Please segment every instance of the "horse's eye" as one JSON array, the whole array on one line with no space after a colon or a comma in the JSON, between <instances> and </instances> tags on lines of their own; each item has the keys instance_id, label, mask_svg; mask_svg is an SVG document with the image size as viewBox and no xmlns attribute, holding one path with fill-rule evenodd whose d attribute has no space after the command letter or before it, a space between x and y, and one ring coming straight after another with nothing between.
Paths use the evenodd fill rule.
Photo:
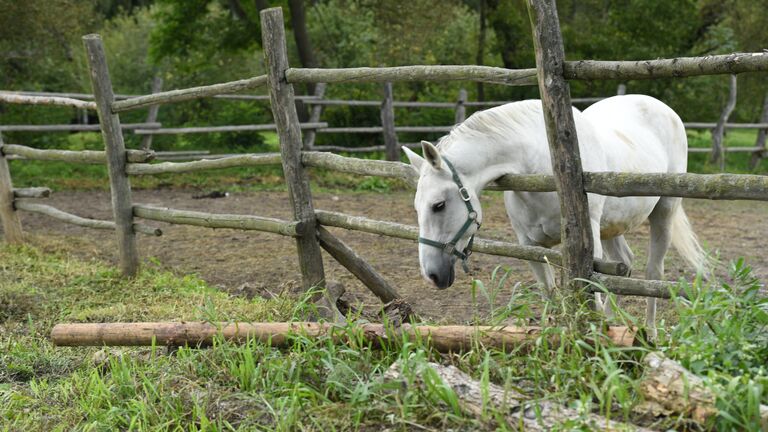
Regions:
<instances>
[{"instance_id":1,"label":"horse's eye","mask_svg":"<svg viewBox=\"0 0 768 432\"><path fill-rule=\"evenodd\" d=\"M445 209L445 201L440 201L440 202L433 204L432 207L433 212L439 212Z\"/></svg>"}]
</instances>

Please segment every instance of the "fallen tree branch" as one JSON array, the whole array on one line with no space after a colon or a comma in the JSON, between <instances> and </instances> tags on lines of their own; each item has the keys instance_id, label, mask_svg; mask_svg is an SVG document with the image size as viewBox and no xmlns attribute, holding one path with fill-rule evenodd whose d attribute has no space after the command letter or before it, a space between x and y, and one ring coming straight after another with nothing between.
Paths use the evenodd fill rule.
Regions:
<instances>
[{"instance_id":1,"label":"fallen tree branch","mask_svg":"<svg viewBox=\"0 0 768 432\"><path fill-rule=\"evenodd\" d=\"M575 409L566 407L555 402L547 401L530 401L527 396L513 389L505 389L491 382L485 386L453 366L445 366L434 363L428 363L424 366L430 370L417 371L414 384L425 391L429 391L425 381L431 375L436 375L440 381L454 392L458 399L460 408L465 414L475 417L480 417L486 408L493 407L501 412L507 428L529 431L549 431L567 421L581 421L588 430L619 431L648 431L648 429L625 423L616 422L599 415L590 413L582 413ZM397 382L407 390L408 380L401 370L401 365L395 362L383 376L385 382ZM572 426L566 430L583 430ZM499 417L492 417L498 421Z\"/></svg>"}]
</instances>

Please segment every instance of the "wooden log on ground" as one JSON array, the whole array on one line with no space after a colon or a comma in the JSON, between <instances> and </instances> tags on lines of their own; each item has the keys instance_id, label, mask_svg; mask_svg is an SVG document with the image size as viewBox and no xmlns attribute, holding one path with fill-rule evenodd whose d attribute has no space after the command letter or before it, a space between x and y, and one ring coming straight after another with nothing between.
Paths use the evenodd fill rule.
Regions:
<instances>
[{"instance_id":1,"label":"wooden log on ground","mask_svg":"<svg viewBox=\"0 0 768 432\"><path fill-rule=\"evenodd\" d=\"M723 74L736 74L744 72L763 72L768 71L768 53L739 53L698 57L687 57L652 60L628 61L596 61L592 60L570 61L564 63L564 74L567 79L584 80L620 80L668 78Z\"/></svg>"},{"instance_id":2,"label":"wooden log on ground","mask_svg":"<svg viewBox=\"0 0 768 432\"><path fill-rule=\"evenodd\" d=\"M563 66L565 59L563 44L556 7L554 0L527 0L527 5L533 33L535 54L538 73L538 82L551 158L552 166L560 204L561 220L561 247L564 284L577 291L583 290L586 286L581 280L589 279L594 267L593 260L594 242L580 154L568 83L563 74Z\"/></svg>"},{"instance_id":3,"label":"wooden log on ground","mask_svg":"<svg viewBox=\"0 0 768 432\"><path fill-rule=\"evenodd\" d=\"M57 324L51 331L52 342L58 346L148 346L152 344L174 346L210 345L217 335L228 341L243 343L251 338L278 348L290 348L293 344L291 334L314 338L330 336L339 343L345 343L350 332L361 335L376 346L398 342L403 334L411 338L420 338L440 352L457 352L473 349L477 344L502 350L517 350L536 341L540 337L542 329L538 327L490 326L421 326L405 324L397 328L388 325L367 323L342 326L329 323L301 322L239 322L235 323L179 322L148 322L144 323L93 323ZM603 337L616 346L630 347L635 344L635 332L627 327L610 327ZM555 346L558 342L557 335L553 332L549 340Z\"/></svg>"},{"instance_id":4,"label":"wooden log on ground","mask_svg":"<svg viewBox=\"0 0 768 432\"><path fill-rule=\"evenodd\" d=\"M730 76L728 100L720 116L716 126L712 132L712 151L710 161L718 165L720 171L725 171L725 157L724 144L725 124L733 111L735 107L737 98L737 77L735 74Z\"/></svg>"},{"instance_id":5,"label":"wooden log on ground","mask_svg":"<svg viewBox=\"0 0 768 432\"><path fill-rule=\"evenodd\" d=\"M281 164L282 158L279 153L266 153L264 154L248 154L229 156L218 159L209 159L186 162L165 162L153 164L137 163L128 164L126 168L126 173L130 175L151 175L171 173L178 173L246 166L276 165Z\"/></svg>"},{"instance_id":6,"label":"wooden log on ground","mask_svg":"<svg viewBox=\"0 0 768 432\"><path fill-rule=\"evenodd\" d=\"M283 170L295 220L303 223L309 232L316 232L316 220L308 175L302 164L302 142L298 114L296 110L293 86L286 79L286 72L289 67L283 16L281 8L269 8L261 11L262 44L264 48L264 57L267 68L267 76L270 93L270 104L280 143ZM315 235L299 236L296 241L303 288L307 291L325 286L325 277L320 245ZM336 308L333 299L326 297L320 298L316 297L315 301L327 312L325 318L334 321L339 321L344 319Z\"/></svg>"},{"instance_id":7,"label":"wooden log on ground","mask_svg":"<svg viewBox=\"0 0 768 432\"><path fill-rule=\"evenodd\" d=\"M392 161L400 161L400 151L395 125L395 116L394 109L392 105L393 99L393 89L392 83L385 83L383 91L384 95L384 99L381 105L380 115L382 126L382 131L385 148L385 155L387 160Z\"/></svg>"},{"instance_id":8,"label":"wooden log on ground","mask_svg":"<svg viewBox=\"0 0 768 432\"><path fill-rule=\"evenodd\" d=\"M95 102L89 102L72 98L49 96L31 96L10 92L0 91L0 103L20 104L31 105L40 105L63 106L72 107L80 109L96 110L96 106Z\"/></svg>"},{"instance_id":9,"label":"wooden log on ground","mask_svg":"<svg viewBox=\"0 0 768 432\"><path fill-rule=\"evenodd\" d=\"M410 240L416 240L418 236L418 227L391 222L373 220L365 217L352 216L341 213L320 210L316 210L317 219L321 225L331 226ZM531 261L550 263L560 265L562 257L559 251L542 247L521 245L505 242L476 238L472 248L473 252L510 257ZM615 275L627 275L629 271L628 267L623 263L601 260L595 260L595 271Z\"/></svg>"},{"instance_id":10,"label":"wooden log on ground","mask_svg":"<svg viewBox=\"0 0 768 432\"><path fill-rule=\"evenodd\" d=\"M286 71L287 83L315 83L319 82L332 83L344 82L349 83L375 83L398 82L431 81L469 81L493 83L515 86L525 85L529 86L536 85L536 69L515 70L485 66L453 66L437 65L431 66L419 65L417 66L385 67L377 68L364 67L358 68L332 69L291 68Z\"/></svg>"},{"instance_id":11,"label":"wooden log on ground","mask_svg":"<svg viewBox=\"0 0 768 432\"><path fill-rule=\"evenodd\" d=\"M309 129L304 133L303 144L303 150L311 150L314 145L316 137L316 129ZM313 105L312 107L308 121L310 123L318 123L322 114L323 105ZM315 101L321 101L324 96L327 85L326 83L316 83L314 96L315 96L317 100L308 101L304 101L305 105Z\"/></svg>"},{"instance_id":12,"label":"wooden log on ground","mask_svg":"<svg viewBox=\"0 0 768 432\"><path fill-rule=\"evenodd\" d=\"M751 157L749 165L750 169L754 170L759 164L762 159L765 155L765 151L767 150L766 143L768 135L768 91L766 91L763 104L760 120L761 123L765 123L766 127L759 129L755 144L756 149Z\"/></svg>"},{"instance_id":13,"label":"wooden log on ground","mask_svg":"<svg viewBox=\"0 0 768 432\"><path fill-rule=\"evenodd\" d=\"M317 226L317 233L320 244L334 259L351 272L355 276L384 303L388 303L401 297L391 285L369 264L344 243L321 226Z\"/></svg>"},{"instance_id":14,"label":"wooden log on ground","mask_svg":"<svg viewBox=\"0 0 768 432\"><path fill-rule=\"evenodd\" d=\"M259 124L257 125L243 125L221 126L191 127L152 129L137 129L133 132L138 135L158 135L179 134L202 133L244 132L251 131L269 131L276 130L276 125L272 124ZM316 123L302 123L299 125L301 129L312 129L327 128L327 123L318 122Z\"/></svg>"},{"instance_id":15,"label":"wooden log on ground","mask_svg":"<svg viewBox=\"0 0 768 432\"><path fill-rule=\"evenodd\" d=\"M105 164L107 160L107 156L105 151L82 150L80 151L45 149L40 149L14 144L8 144L3 146L2 150L5 155L17 155L32 160L63 161L76 163L97 164ZM135 163L144 163L152 160L156 157L152 151L134 150L125 151L128 162Z\"/></svg>"},{"instance_id":16,"label":"wooden log on ground","mask_svg":"<svg viewBox=\"0 0 768 432\"><path fill-rule=\"evenodd\" d=\"M69 124L62 124L60 125L0 125L0 131L29 132L77 132L100 131L100 125ZM161 123L129 123L122 126L122 128L126 130L145 129L153 129L161 127Z\"/></svg>"},{"instance_id":17,"label":"wooden log on ground","mask_svg":"<svg viewBox=\"0 0 768 432\"><path fill-rule=\"evenodd\" d=\"M197 87L167 91L148 95L135 97L115 102L112 108L114 113L160 104L173 103L206 97L230 93L234 93L265 86L267 83L267 77L262 75L246 79L223 83Z\"/></svg>"},{"instance_id":18,"label":"wooden log on ground","mask_svg":"<svg viewBox=\"0 0 768 432\"><path fill-rule=\"evenodd\" d=\"M116 224L112 221L101 220L85 218L60 210L52 206L24 201L15 201L14 205L16 209L45 215L64 222L71 224L88 228L110 230L116 230ZM151 227L144 224L136 223L133 227L133 231L152 236L162 236L162 229Z\"/></svg>"},{"instance_id":19,"label":"wooden log on ground","mask_svg":"<svg viewBox=\"0 0 768 432\"><path fill-rule=\"evenodd\" d=\"M411 371L411 376L404 374L400 363L395 363L385 372L383 378L384 382L399 383L400 391L414 391L408 386L413 385L424 391L429 391L432 386L442 384L451 389L458 399L458 408L468 416L479 418L491 407L502 414L493 418L493 422L503 421L505 430L543 431L558 430L642 431L651 430L630 424L617 422L596 414L586 413L548 400L530 401L531 397L524 394L513 388L504 388L493 383L484 384L474 379L454 366L429 362L422 366L428 370ZM434 376L439 379L439 383L427 383L428 378Z\"/></svg>"},{"instance_id":20,"label":"wooden log on ground","mask_svg":"<svg viewBox=\"0 0 768 432\"><path fill-rule=\"evenodd\" d=\"M46 187L31 187L29 188L14 188L13 191L14 198L46 198L50 197L51 193L51 189Z\"/></svg>"},{"instance_id":21,"label":"wooden log on ground","mask_svg":"<svg viewBox=\"0 0 768 432\"><path fill-rule=\"evenodd\" d=\"M212 228L226 228L244 230L252 230L275 233L287 236L297 237L306 233L305 226L300 222L288 221L272 218L261 217L248 215L218 214L203 212L173 209L136 204L133 207L134 216L146 219L176 224L200 226Z\"/></svg>"},{"instance_id":22,"label":"wooden log on ground","mask_svg":"<svg viewBox=\"0 0 768 432\"><path fill-rule=\"evenodd\" d=\"M149 106L146 122L156 122L158 116L160 104ZM156 74L153 79L151 90L153 94L159 93L162 89L163 81L162 77L158 74ZM152 144L153 139L153 135L145 135L142 139L140 147L141 149L146 151L150 149Z\"/></svg>"},{"instance_id":23,"label":"wooden log on ground","mask_svg":"<svg viewBox=\"0 0 768 432\"><path fill-rule=\"evenodd\" d=\"M23 231L20 219L15 210L14 203L14 190L10 170L5 154L5 146L3 142L2 134L0 134L0 219L3 229L4 240L9 243L14 244L19 244L23 242Z\"/></svg>"},{"instance_id":24,"label":"wooden log on ground","mask_svg":"<svg viewBox=\"0 0 768 432\"><path fill-rule=\"evenodd\" d=\"M716 399L713 393L705 387L702 379L685 369L681 364L658 353L651 352L644 358L645 374L640 383L639 390L646 402L638 408L643 410L665 415L681 415L692 418L698 422L704 424L718 412L715 405Z\"/></svg>"},{"instance_id":25,"label":"wooden log on ground","mask_svg":"<svg viewBox=\"0 0 768 432\"><path fill-rule=\"evenodd\" d=\"M112 207L116 226L117 242L120 259L120 269L124 276L132 277L138 272L139 264L139 257L135 238L132 206L131 189L129 179L126 173L127 156L119 116L111 111L115 102L114 94L103 45L100 36L96 34L83 36L83 41L86 49L91 81L99 118L103 140L105 145L108 172L109 176Z\"/></svg>"}]
</instances>

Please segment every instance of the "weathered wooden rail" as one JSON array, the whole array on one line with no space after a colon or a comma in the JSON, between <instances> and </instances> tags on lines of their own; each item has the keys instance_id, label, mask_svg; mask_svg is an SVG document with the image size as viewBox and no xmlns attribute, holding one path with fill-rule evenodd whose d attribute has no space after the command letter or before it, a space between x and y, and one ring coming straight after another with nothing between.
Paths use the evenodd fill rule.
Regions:
<instances>
[{"instance_id":1,"label":"weathered wooden rail","mask_svg":"<svg viewBox=\"0 0 768 432\"><path fill-rule=\"evenodd\" d=\"M296 69L288 64L282 14L279 7L262 11L262 35L268 74L243 80L118 99L113 93L100 39L96 35L85 36L95 100L106 152L64 152L5 145L0 153L0 214L8 241L21 241L21 229L15 210L35 211L73 223L117 231L122 273L133 276L139 267L134 236L136 232L159 233L135 222L135 218L208 227L257 230L295 237L304 287L324 286L325 278L320 249L324 248L385 301L400 297L366 261L324 229L323 225L413 240L418 235L416 227L314 209L306 168L330 169L349 173L399 178L414 186L417 174L407 165L397 162L363 160L320 152L304 151L292 83L381 82L466 80L509 85L539 85L542 94L554 168L552 175L505 175L489 185L487 189L544 192L559 191L563 213L563 252L483 239L475 240L474 251L556 264L567 270L566 282L579 278L599 284L582 287L587 291L605 290L619 294L669 298L675 287L667 282L629 279L625 264L592 259L587 211L586 192L614 196L673 196L715 199L768 200L768 176L673 174L591 173L572 168L580 161L570 105L568 79L641 79L764 71L768 70L768 54L760 53L631 62L565 62L553 1L529 1L537 54L537 69L513 70L480 66L411 66L388 68L320 69ZM151 152L130 152L124 148L119 112L204 97L214 97L267 86L275 123L281 145L281 154L238 155L198 161L150 164ZM265 164L282 164L293 210L293 221L242 215L227 215L159 208L132 203L128 176L173 173ZM110 174L114 221L94 221L76 217L49 207L19 199L11 183L5 156L107 164ZM307 129L313 133L351 131L362 133L445 132L447 127L394 127L393 108L397 105L386 85L381 117L392 118L380 127L360 128L328 128L315 118ZM319 95L302 99L318 107L337 103ZM454 106L458 119L471 104L462 95ZM435 108L449 108L445 103L426 103ZM69 101L51 100L47 104L61 104ZM357 105L372 105L368 100ZM43 103L39 98L29 103Z\"/></svg>"}]
</instances>

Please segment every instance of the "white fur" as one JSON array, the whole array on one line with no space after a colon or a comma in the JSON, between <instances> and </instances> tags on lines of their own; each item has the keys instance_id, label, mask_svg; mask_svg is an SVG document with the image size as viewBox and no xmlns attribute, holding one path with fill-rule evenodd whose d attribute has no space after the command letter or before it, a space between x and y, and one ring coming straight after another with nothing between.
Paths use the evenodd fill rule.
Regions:
<instances>
[{"instance_id":1,"label":"white fur","mask_svg":"<svg viewBox=\"0 0 768 432\"><path fill-rule=\"evenodd\" d=\"M640 173L685 173L687 168L687 140L682 122L674 111L656 99L641 95L628 95L608 98L583 111L573 110L584 172L612 171ZM472 194L473 205L480 210L477 198L485 185L504 174L552 174L552 167L540 100L529 100L509 104L476 113L440 140L437 146L438 153L452 162ZM595 257L621 260L630 265L634 256L623 238L624 234L648 219L651 224L651 242L646 278L663 279L663 259L670 244L674 245L683 258L699 270L707 265L706 254L699 245L681 205L681 199L673 197L610 197L588 194L595 244ZM456 197L455 187L447 170L431 157L427 157L428 164L414 152L404 149L420 177L415 200L421 236L444 242L456 233L466 217L466 209ZM504 196L508 216L521 244L551 247L560 242L560 209L556 193L505 192ZM445 270L445 259L438 248L420 245L420 263L424 276ZM549 267L539 263L530 263L537 279L548 291L554 287L554 278ZM646 321L652 332L655 318L655 300L649 300ZM446 199L446 210L438 213L431 212L432 204ZM434 149L426 142L424 154L432 154ZM463 247L472 232L465 235Z\"/></svg>"}]
</instances>

